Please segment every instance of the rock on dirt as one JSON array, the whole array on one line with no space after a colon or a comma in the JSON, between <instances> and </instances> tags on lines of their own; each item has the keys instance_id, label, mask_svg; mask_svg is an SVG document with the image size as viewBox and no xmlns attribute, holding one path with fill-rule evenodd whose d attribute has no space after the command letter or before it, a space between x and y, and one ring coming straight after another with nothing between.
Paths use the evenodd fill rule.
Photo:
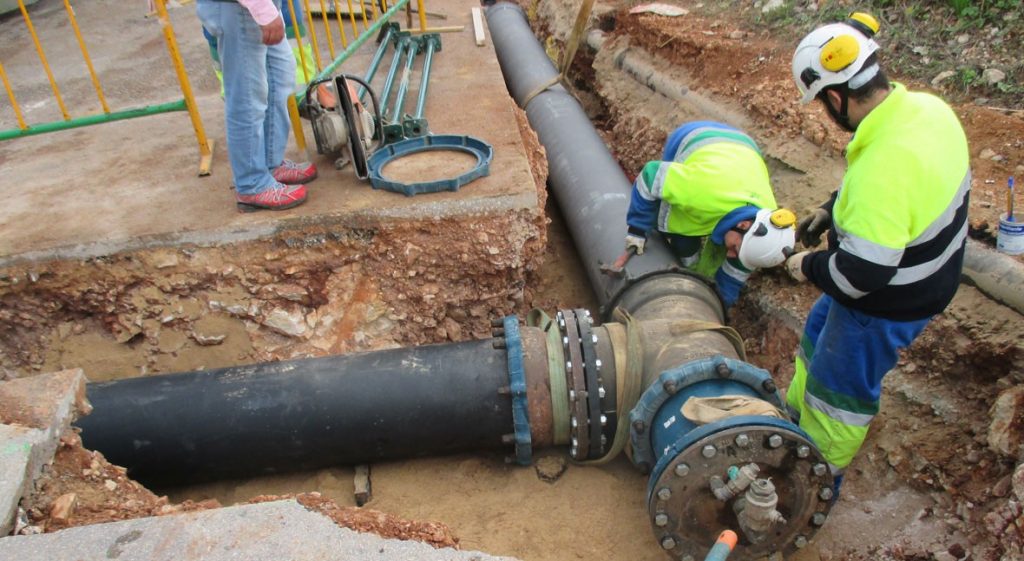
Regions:
<instances>
[{"instance_id":1,"label":"rock on dirt","mask_svg":"<svg viewBox=\"0 0 1024 561\"><path fill-rule=\"evenodd\" d=\"M982 79L987 83L991 85L995 85L1005 80L1006 76L1005 72L994 68L984 69L982 75Z\"/></svg>"},{"instance_id":2,"label":"rock on dirt","mask_svg":"<svg viewBox=\"0 0 1024 561\"><path fill-rule=\"evenodd\" d=\"M60 523L67 523L73 514L77 503L77 495L74 493L67 493L58 497L53 503L50 509L50 518L54 521Z\"/></svg>"},{"instance_id":3,"label":"rock on dirt","mask_svg":"<svg viewBox=\"0 0 1024 561\"><path fill-rule=\"evenodd\" d=\"M1024 441L1024 385L1019 385L1001 392L990 412L992 418L988 434L988 444L993 451L1016 458L1021 454Z\"/></svg>"},{"instance_id":4,"label":"rock on dirt","mask_svg":"<svg viewBox=\"0 0 1024 561\"><path fill-rule=\"evenodd\" d=\"M536 473L541 480L550 483L557 481L567 469L567 462L565 458L561 456L548 456L538 460L535 466Z\"/></svg>"}]
</instances>

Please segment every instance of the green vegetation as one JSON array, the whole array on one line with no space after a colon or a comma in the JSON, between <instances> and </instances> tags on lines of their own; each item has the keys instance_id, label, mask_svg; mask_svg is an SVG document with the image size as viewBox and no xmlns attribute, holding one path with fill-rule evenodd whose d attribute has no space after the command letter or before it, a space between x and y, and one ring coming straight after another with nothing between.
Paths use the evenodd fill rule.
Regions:
<instances>
[{"instance_id":1,"label":"green vegetation","mask_svg":"<svg viewBox=\"0 0 1024 561\"><path fill-rule=\"evenodd\" d=\"M858 2L846 0L785 0L781 6L765 12L762 8L766 1L731 0L727 2L704 2L706 10L745 13L750 27L770 30L779 36L797 38L822 23L841 21L852 11L866 11L878 18L882 25L878 39L884 50L883 60L891 76L931 88L956 101L972 101L1000 107L1020 108L1024 106L1024 0L865 0Z\"/></svg>"}]
</instances>

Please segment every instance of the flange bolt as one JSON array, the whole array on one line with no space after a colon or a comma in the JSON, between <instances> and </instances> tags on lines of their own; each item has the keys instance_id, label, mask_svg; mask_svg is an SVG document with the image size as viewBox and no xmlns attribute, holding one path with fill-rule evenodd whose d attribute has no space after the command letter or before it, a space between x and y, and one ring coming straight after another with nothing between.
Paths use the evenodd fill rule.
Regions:
<instances>
[{"instance_id":1,"label":"flange bolt","mask_svg":"<svg viewBox=\"0 0 1024 561\"><path fill-rule=\"evenodd\" d=\"M727 364L721 363L716 366L716 372L720 377L725 378L730 377L732 372Z\"/></svg>"},{"instance_id":2,"label":"flange bolt","mask_svg":"<svg viewBox=\"0 0 1024 561\"><path fill-rule=\"evenodd\" d=\"M676 475L680 477L684 477L689 474L690 470L689 466L685 463L680 463L675 467L674 471Z\"/></svg>"},{"instance_id":3,"label":"flange bolt","mask_svg":"<svg viewBox=\"0 0 1024 561\"><path fill-rule=\"evenodd\" d=\"M799 549L802 549L808 545L808 541L806 537L802 535L798 535L794 541L794 545Z\"/></svg>"},{"instance_id":4,"label":"flange bolt","mask_svg":"<svg viewBox=\"0 0 1024 561\"><path fill-rule=\"evenodd\" d=\"M664 549L669 550L673 549L676 545L675 541L672 537L668 536L661 540L661 545Z\"/></svg>"},{"instance_id":5,"label":"flange bolt","mask_svg":"<svg viewBox=\"0 0 1024 561\"><path fill-rule=\"evenodd\" d=\"M655 516L654 521L655 525L661 527L666 526L668 522L668 517L665 513L660 513Z\"/></svg>"},{"instance_id":6,"label":"flange bolt","mask_svg":"<svg viewBox=\"0 0 1024 561\"><path fill-rule=\"evenodd\" d=\"M666 501L670 499L672 495L671 489L664 487L658 490L657 495L660 500Z\"/></svg>"},{"instance_id":7,"label":"flange bolt","mask_svg":"<svg viewBox=\"0 0 1024 561\"><path fill-rule=\"evenodd\" d=\"M663 387L666 392L671 395L675 394L677 390L677 385L675 381L671 380L668 380L663 383Z\"/></svg>"},{"instance_id":8,"label":"flange bolt","mask_svg":"<svg viewBox=\"0 0 1024 561\"><path fill-rule=\"evenodd\" d=\"M826 501L831 500L834 494L832 489L828 487L823 487L820 491L818 496L821 500Z\"/></svg>"},{"instance_id":9,"label":"flange bolt","mask_svg":"<svg viewBox=\"0 0 1024 561\"><path fill-rule=\"evenodd\" d=\"M797 449L797 456L800 458L807 458L810 454L810 450L809 446L805 445L800 445Z\"/></svg>"},{"instance_id":10,"label":"flange bolt","mask_svg":"<svg viewBox=\"0 0 1024 561\"><path fill-rule=\"evenodd\" d=\"M768 442L770 448L778 448L783 444L783 440L781 436L777 434L774 434L769 437Z\"/></svg>"},{"instance_id":11,"label":"flange bolt","mask_svg":"<svg viewBox=\"0 0 1024 561\"><path fill-rule=\"evenodd\" d=\"M746 448L750 445L750 440L749 436L745 433L741 433L736 436L735 441L736 445L742 448Z\"/></svg>"},{"instance_id":12,"label":"flange bolt","mask_svg":"<svg viewBox=\"0 0 1024 561\"><path fill-rule=\"evenodd\" d=\"M716 455L717 451L716 446L708 444L710 445L705 445L702 449L702 453L703 457L710 459Z\"/></svg>"},{"instance_id":13,"label":"flange bolt","mask_svg":"<svg viewBox=\"0 0 1024 561\"><path fill-rule=\"evenodd\" d=\"M825 513L820 512L816 512L812 517L812 524L816 526L821 526L825 523L827 516Z\"/></svg>"},{"instance_id":14,"label":"flange bolt","mask_svg":"<svg viewBox=\"0 0 1024 561\"><path fill-rule=\"evenodd\" d=\"M826 465L822 463L818 463L812 467L814 475L820 477L826 475L828 469Z\"/></svg>"},{"instance_id":15,"label":"flange bolt","mask_svg":"<svg viewBox=\"0 0 1024 561\"><path fill-rule=\"evenodd\" d=\"M762 382L762 387L765 392L774 393L778 390L773 380L769 379Z\"/></svg>"}]
</instances>

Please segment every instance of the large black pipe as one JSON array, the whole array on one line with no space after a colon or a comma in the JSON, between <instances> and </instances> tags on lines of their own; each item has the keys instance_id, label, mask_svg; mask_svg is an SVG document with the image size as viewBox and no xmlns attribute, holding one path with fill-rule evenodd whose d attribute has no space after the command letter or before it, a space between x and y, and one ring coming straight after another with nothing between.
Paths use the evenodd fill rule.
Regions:
<instances>
[{"instance_id":1,"label":"large black pipe","mask_svg":"<svg viewBox=\"0 0 1024 561\"><path fill-rule=\"evenodd\" d=\"M624 291L638 279L678 269L678 264L666 246L658 240L651 240L644 255L632 257L622 278L613 278L599 271L602 263L612 263L623 251L631 184L595 129L586 113L573 96L557 83L558 72L534 35L521 8L515 4L499 3L488 8L486 17L506 84L516 103L525 109L530 123L546 150L549 166L549 182L605 316Z\"/></svg>"},{"instance_id":2,"label":"large black pipe","mask_svg":"<svg viewBox=\"0 0 1024 561\"><path fill-rule=\"evenodd\" d=\"M112 463L128 467L130 475L147 483L213 479L400 458L502 448L502 435L512 431L513 422L510 397L498 389L509 385L505 351L494 349L490 340L427 346L139 378L88 385L88 396L95 410L78 421L84 446L102 452Z\"/></svg>"}]
</instances>

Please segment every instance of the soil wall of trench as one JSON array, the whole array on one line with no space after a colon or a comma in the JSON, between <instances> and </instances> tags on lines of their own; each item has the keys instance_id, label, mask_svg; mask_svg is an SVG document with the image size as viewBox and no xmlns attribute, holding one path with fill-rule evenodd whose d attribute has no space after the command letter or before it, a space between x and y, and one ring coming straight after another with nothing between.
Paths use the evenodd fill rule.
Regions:
<instances>
[{"instance_id":1,"label":"soil wall of trench","mask_svg":"<svg viewBox=\"0 0 1024 561\"><path fill-rule=\"evenodd\" d=\"M812 551L801 553L799 559L1024 559L1024 468L1021 464L1024 432L1024 348L1020 336L1024 317L965 284L945 312L936 317L885 379L881 411L859 456L852 464L841 501ZM819 204L840 184L845 164L841 151L849 137L831 125L819 107L802 108L795 102L789 71L789 45L721 16L703 16L697 4L682 18L629 13L625 2L610 2L595 7L590 26L604 33L581 46L567 79L630 178L649 160L658 158L667 135L686 120L709 119L729 123L750 133L764 150L779 204L802 212ZM783 387L788 387L804 318L819 293L814 287L798 286L782 274L769 271L755 275L730 320L744 336L752 362L771 371ZM1001 141L1024 133L1024 120L974 107L956 107L970 139L975 182L970 218L976 232L993 219L998 193L988 188L988 177L1007 171L976 155L989 145L1015 146ZM580 3L567 1L521 2L550 54L558 56L568 38ZM1024 155L1013 152L1010 165Z\"/></svg>"},{"instance_id":2,"label":"soil wall of trench","mask_svg":"<svg viewBox=\"0 0 1024 561\"><path fill-rule=\"evenodd\" d=\"M535 299L530 280L544 260L547 220L544 214L546 167L543 150L520 112L524 145L533 166L539 206L509 213L357 224L344 227L311 225L279 233L275 238L222 246L180 246L125 252L87 260L53 260L18 264L0 269L0 374L11 377L78 367L93 381L285 359L490 337L489 319L511 313L524 313Z\"/></svg>"}]
</instances>

